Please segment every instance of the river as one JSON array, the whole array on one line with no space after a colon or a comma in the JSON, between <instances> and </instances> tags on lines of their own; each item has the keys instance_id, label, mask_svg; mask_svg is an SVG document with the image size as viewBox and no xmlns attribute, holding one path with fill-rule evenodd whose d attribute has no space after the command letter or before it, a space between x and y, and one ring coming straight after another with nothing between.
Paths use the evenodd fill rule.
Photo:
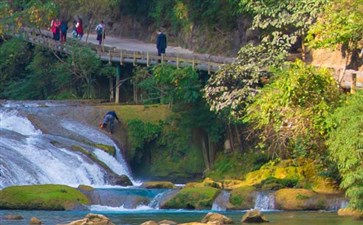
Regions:
<instances>
[{"instance_id":1,"label":"river","mask_svg":"<svg viewBox=\"0 0 363 225\"><path fill-rule=\"evenodd\" d=\"M124 159L120 154L115 158L105 153L91 143L115 146L118 153L122 151L113 139L97 128L97 121L102 113L95 111L93 106L78 103L41 101L35 102L5 101L0 103L0 188L15 185L48 184L63 184L76 187L81 184L96 186L99 202L91 206L86 211L44 211L0 210L0 225L23 225L28 224L31 217L38 217L44 224L52 225L68 223L75 220L81 219L90 212L102 214L108 217L117 225L134 225L150 220L171 220L181 223L199 221L210 211L165 210L159 209L158 204L167 190L148 190L138 187L142 182L134 179ZM344 205L339 201L332 207L332 211L316 212L289 212L273 211L274 203L269 194L262 194L256 201L255 208L264 210L272 224L281 225L289 224L298 225L344 225L363 224L348 217L338 217L335 210ZM108 165L113 174L129 176L134 186L125 188L112 186L108 180L110 172L92 162L83 154L72 150L72 146L79 146L97 156L98 159ZM227 211L223 205L230 196L224 191L213 206L213 210L232 218L238 224L245 211ZM25 218L19 221L3 220L3 216L10 214L19 214ZM143 204L139 204L140 195L144 200Z\"/></svg>"},{"instance_id":2,"label":"river","mask_svg":"<svg viewBox=\"0 0 363 225\"><path fill-rule=\"evenodd\" d=\"M196 222L200 222L202 219L209 211L196 211L174 210L127 210L114 212L106 211L94 211L91 213L99 213L104 215L111 219L112 222L117 225L138 225L146 221L151 220L159 221L164 220L171 220L179 223ZM362 224L362 221L357 221L350 217L341 217L337 216L336 212L264 212L271 225L357 225ZM36 217L42 221L44 225L52 225L68 223L75 220L81 219L90 212L78 211L72 211L68 212L64 211L13 211L0 211L0 218L4 215L11 214L23 215L24 219L19 221L0 220L0 225L28 225L31 217ZM234 220L235 224L240 224L240 221L244 213L243 211L236 211L232 212L228 211L224 212L217 212L229 217Z\"/></svg>"}]
</instances>

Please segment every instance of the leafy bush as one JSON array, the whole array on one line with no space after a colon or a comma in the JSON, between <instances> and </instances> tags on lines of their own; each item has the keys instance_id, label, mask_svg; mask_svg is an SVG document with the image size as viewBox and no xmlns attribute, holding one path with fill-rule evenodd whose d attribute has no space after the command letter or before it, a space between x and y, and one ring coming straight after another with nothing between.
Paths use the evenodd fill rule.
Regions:
<instances>
[{"instance_id":1,"label":"leafy bush","mask_svg":"<svg viewBox=\"0 0 363 225\"><path fill-rule=\"evenodd\" d=\"M258 185L256 186L264 190L276 190L284 188L292 188L297 186L299 180L297 178L295 179L289 178L281 179L273 177L268 177L268 178L264 180Z\"/></svg>"},{"instance_id":2,"label":"leafy bush","mask_svg":"<svg viewBox=\"0 0 363 225\"><path fill-rule=\"evenodd\" d=\"M144 122L138 119L133 119L135 120L130 120L127 125L128 126L128 130L129 140L131 147L130 151L128 153L128 158L137 162L141 160L147 153L148 152L144 152L150 147L149 144L154 141L160 136L162 129L163 125L161 123L157 124L150 123L148 122L144 123Z\"/></svg>"},{"instance_id":3,"label":"leafy bush","mask_svg":"<svg viewBox=\"0 0 363 225\"><path fill-rule=\"evenodd\" d=\"M330 155L333 161L337 163L342 178L341 187L346 189L346 195L350 200L350 207L362 210L363 208L363 164L362 166L363 158L363 91L356 92L356 94L349 96L344 104L340 107L327 119L327 123L331 126L331 130L329 133L329 137L327 142Z\"/></svg>"},{"instance_id":4,"label":"leafy bush","mask_svg":"<svg viewBox=\"0 0 363 225\"><path fill-rule=\"evenodd\" d=\"M326 128L324 120L338 104L340 94L335 81L327 69L319 69L306 65L302 62L298 61L274 72L276 76L275 80L269 85L265 86L252 104L248 106L245 121L249 123L253 126L253 130L259 131L259 135L261 139L262 145L266 147L271 155L282 157L290 157L295 153L299 153L298 156L315 156L320 155L325 151L324 140L324 134L326 134Z\"/></svg>"}]
</instances>

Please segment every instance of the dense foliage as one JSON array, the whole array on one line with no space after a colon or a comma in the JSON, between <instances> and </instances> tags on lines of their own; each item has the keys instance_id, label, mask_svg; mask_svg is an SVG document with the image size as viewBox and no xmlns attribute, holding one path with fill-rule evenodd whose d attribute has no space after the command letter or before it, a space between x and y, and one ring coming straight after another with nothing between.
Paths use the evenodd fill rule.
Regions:
<instances>
[{"instance_id":1,"label":"dense foliage","mask_svg":"<svg viewBox=\"0 0 363 225\"><path fill-rule=\"evenodd\" d=\"M149 102L159 102L169 104L175 113L173 117L163 125L163 130L158 141L159 146L163 146L167 149L173 149L171 156L181 157L189 151L191 142L200 148L203 153L205 166L208 168L213 164L217 145L222 138L222 133L224 130L223 123L217 118L213 112L210 112L201 94L202 81L197 72L189 68L183 68L177 69L170 66L157 66L152 69L151 74L142 68L136 71L137 76L135 76L134 81L143 92L144 101ZM148 135L144 135L145 142L148 142ZM138 133L143 135L143 132Z\"/></svg>"},{"instance_id":2,"label":"dense foliage","mask_svg":"<svg viewBox=\"0 0 363 225\"><path fill-rule=\"evenodd\" d=\"M270 45L262 44L257 46L249 45L246 46L241 49L235 62L231 64L226 65L210 78L204 90L204 97L209 104L212 110L217 112L235 120L241 119L244 114L244 109L246 105L258 92L258 88L262 86L261 80L270 77L269 67L273 66L277 67L282 64L286 52L282 51Z\"/></svg>"},{"instance_id":3,"label":"dense foliage","mask_svg":"<svg viewBox=\"0 0 363 225\"><path fill-rule=\"evenodd\" d=\"M346 189L346 196L350 199L349 203L352 208L359 209L363 209L363 92L361 91L353 95L349 96L342 106L337 109L329 118L329 123L332 129L329 133L329 137L327 143L329 147L329 152L331 157L337 164L342 178L341 187Z\"/></svg>"},{"instance_id":4,"label":"dense foliage","mask_svg":"<svg viewBox=\"0 0 363 225\"><path fill-rule=\"evenodd\" d=\"M102 65L100 61L92 50L81 46L76 43L69 49L73 51L72 56L63 55L41 47L31 45L18 38L13 38L0 45L0 60L0 98L15 99L21 100L24 99L59 99L82 98L90 98L101 97L99 92L95 89L97 86L96 78L101 76L105 77L110 76L110 68Z\"/></svg>"},{"instance_id":5,"label":"dense foliage","mask_svg":"<svg viewBox=\"0 0 363 225\"><path fill-rule=\"evenodd\" d=\"M270 0L266 1L264 0L240 0L241 11L242 10L250 12L254 15L253 23L253 27L261 29L264 33L262 42L270 42L274 45L284 47L288 49L294 44L296 43L299 37L303 37L310 27L315 21L324 4L326 4L327 0L309 0L305 1L297 0L281 0L277 2Z\"/></svg>"},{"instance_id":6,"label":"dense foliage","mask_svg":"<svg viewBox=\"0 0 363 225\"><path fill-rule=\"evenodd\" d=\"M318 21L310 28L309 35L310 45L317 48L322 47L327 47L334 48L338 44L342 44L352 50L363 46L362 42L363 38L363 0L341 0L343 1L331 0L325 8L324 6L324 11Z\"/></svg>"},{"instance_id":7,"label":"dense foliage","mask_svg":"<svg viewBox=\"0 0 363 225\"><path fill-rule=\"evenodd\" d=\"M336 85L336 81L327 70L314 68L298 61L274 72L276 78L268 85L263 88L252 104L248 106L247 110L246 121L254 126L254 131L260 131L259 135L261 139L263 146L268 149L270 153L282 157L290 157L294 155L306 157L320 153L325 149L323 144L325 131L324 130L324 118L326 118L339 101L339 91Z\"/></svg>"}]
</instances>

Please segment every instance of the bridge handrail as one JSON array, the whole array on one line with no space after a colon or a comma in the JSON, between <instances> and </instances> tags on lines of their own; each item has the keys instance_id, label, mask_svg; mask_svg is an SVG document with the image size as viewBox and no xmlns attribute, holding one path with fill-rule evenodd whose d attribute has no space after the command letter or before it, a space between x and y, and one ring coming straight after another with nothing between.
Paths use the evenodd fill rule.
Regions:
<instances>
[{"instance_id":1,"label":"bridge handrail","mask_svg":"<svg viewBox=\"0 0 363 225\"><path fill-rule=\"evenodd\" d=\"M192 54L172 53L168 53L161 56L158 56L156 52L141 51L137 51L100 46L92 43L85 43L81 42L97 52L97 55L104 61L125 63L144 64L148 65L153 64L165 63L173 65L177 67L189 66L210 72L215 71L222 67L222 66L233 62L234 58L221 57L205 54ZM69 54L68 45L62 45L59 41L54 41L48 33L29 30L25 30L22 34L31 43L45 46L51 49L64 52Z\"/></svg>"}]
</instances>

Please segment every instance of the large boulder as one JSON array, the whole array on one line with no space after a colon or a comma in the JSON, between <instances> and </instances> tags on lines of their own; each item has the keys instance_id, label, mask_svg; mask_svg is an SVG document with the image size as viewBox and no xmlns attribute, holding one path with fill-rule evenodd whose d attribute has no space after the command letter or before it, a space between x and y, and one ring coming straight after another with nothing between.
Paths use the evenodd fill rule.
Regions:
<instances>
[{"instance_id":1,"label":"large boulder","mask_svg":"<svg viewBox=\"0 0 363 225\"><path fill-rule=\"evenodd\" d=\"M250 210L245 213L245 214L242 218L241 222L244 223L258 223L269 222L262 213L258 210Z\"/></svg>"},{"instance_id":2,"label":"large boulder","mask_svg":"<svg viewBox=\"0 0 363 225\"><path fill-rule=\"evenodd\" d=\"M110 219L103 215L99 214L95 214L89 213L91 214L87 214L85 218L80 220L74 221L68 224L63 224L66 225L114 225L116 224L112 223Z\"/></svg>"},{"instance_id":3,"label":"large boulder","mask_svg":"<svg viewBox=\"0 0 363 225\"><path fill-rule=\"evenodd\" d=\"M58 185L49 184L45 185L37 185L15 186L6 187L0 191L0 209L12 209L35 210L72 210L76 208L81 205L85 205L89 204L89 200L86 195L85 195L78 190L74 188L64 185Z\"/></svg>"},{"instance_id":4,"label":"large boulder","mask_svg":"<svg viewBox=\"0 0 363 225\"><path fill-rule=\"evenodd\" d=\"M363 220L363 210L356 210L349 208L343 208L338 210L338 215L341 216L351 216L358 220Z\"/></svg>"},{"instance_id":5,"label":"large boulder","mask_svg":"<svg viewBox=\"0 0 363 225\"><path fill-rule=\"evenodd\" d=\"M30 225L41 225L42 223L42 221L35 217L32 217L29 222Z\"/></svg>"},{"instance_id":6,"label":"large boulder","mask_svg":"<svg viewBox=\"0 0 363 225\"><path fill-rule=\"evenodd\" d=\"M234 222L233 220L221 214L217 213L213 213L209 212L202 220L201 222L204 223L209 223L217 225L229 224L233 224Z\"/></svg>"},{"instance_id":7,"label":"large boulder","mask_svg":"<svg viewBox=\"0 0 363 225\"><path fill-rule=\"evenodd\" d=\"M211 209L214 200L218 195L220 192L220 190L215 188L210 187L192 188L186 187L181 190L173 197L160 206L160 208L169 209Z\"/></svg>"},{"instance_id":8,"label":"large boulder","mask_svg":"<svg viewBox=\"0 0 363 225\"><path fill-rule=\"evenodd\" d=\"M149 220L151 221L147 221L140 224L142 225L157 225L159 224L155 221L153 220Z\"/></svg>"},{"instance_id":9,"label":"large boulder","mask_svg":"<svg viewBox=\"0 0 363 225\"><path fill-rule=\"evenodd\" d=\"M14 214L11 214L3 216L3 218L1 219L8 220L20 220L24 219L23 216Z\"/></svg>"},{"instance_id":10,"label":"large boulder","mask_svg":"<svg viewBox=\"0 0 363 225\"><path fill-rule=\"evenodd\" d=\"M255 204L256 194L255 188L250 186L251 187L247 186L246 187L242 187L234 189L231 191L230 200L230 204L228 205L228 209L235 209L244 210L253 208Z\"/></svg>"},{"instance_id":11,"label":"large boulder","mask_svg":"<svg viewBox=\"0 0 363 225\"><path fill-rule=\"evenodd\" d=\"M178 224L174 221L168 220L161 220L163 221L159 221L158 224L161 225L176 225Z\"/></svg>"},{"instance_id":12,"label":"large boulder","mask_svg":"<svg viewBox=\"0 0 363 225\"><path fill-rule=\"evenodd\" d=\"M127 175L121 175L119 176L114 178L114 183L115 185L126 186L131 186L133 185L131 180L130 179Z\"/></svg>"},{"instance_id":13,"label":"large boulder","mask_svg":"<svg viewBox=\"0 0 363 225\"><path fill-rule=\"evenodd\" d=\"M318 210L327 209L327 199L325 195L320 195L313 191L305 189L281 189L275 192L275 201L276 209L289 210Z\"/></svg>"},{"instance_id":14,"label":"large boulder","mask_svg":"<svg viewBox=\"0 0 363 225\"><path fill-rule=\"evenodd\" d=\"M172 182L166 181L150 181L148 182L144 182L142 185L142 187L149 189L171 189L176 187Z\"/></svg>"}]
</instances>

